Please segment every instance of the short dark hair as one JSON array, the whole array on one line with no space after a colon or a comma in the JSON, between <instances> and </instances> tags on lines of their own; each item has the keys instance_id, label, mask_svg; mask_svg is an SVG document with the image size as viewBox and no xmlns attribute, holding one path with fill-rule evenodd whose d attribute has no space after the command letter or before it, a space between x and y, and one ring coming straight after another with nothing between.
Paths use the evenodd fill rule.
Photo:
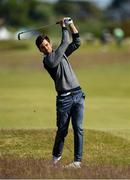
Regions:
<instances>
[{"instance_id":1,"label":"short dark hair","mask_svg":"<svg viewBox=\"0 0 130 180\"><path fill-rule=\"evenodd\" d=\"M44 39L46 39L50 44L50 40L48 36L46 35L39 35L36 39L35 43L38 48L40 49L40 45L41 45Z\"/></svg>"}]
</instances>

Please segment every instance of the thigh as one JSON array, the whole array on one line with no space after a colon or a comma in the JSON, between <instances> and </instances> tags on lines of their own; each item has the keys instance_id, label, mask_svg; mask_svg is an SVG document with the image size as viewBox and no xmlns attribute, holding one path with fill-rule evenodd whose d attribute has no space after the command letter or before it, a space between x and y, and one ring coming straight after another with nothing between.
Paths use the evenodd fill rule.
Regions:
<instances>
[{"instance_id":1,"label":"thigh","mask_svg":"<svg viewBox=\"0 0 130 180\"><path fill-rule=\"evenodd\" d=\"M66 128L68 127L70 118L70 110L72 106L72 98L70 96L62 97L57 96L56 106L57 110L57 124L58 128L64 128L62 127Z\"/></svg>"},{"instance_id":2,"label":"thigh","mask_svg":"<svg viewBox=\"0 0 130 180\"><path fill-rule=\"evenodd\" d=\"M83 92L80 93L76 95L75 96L75 100L76 98L75 104L73 106L71 111L72 121L73 128L82 128L83 117L84 113L85 96Z\"/></svg>"}]
</instances>

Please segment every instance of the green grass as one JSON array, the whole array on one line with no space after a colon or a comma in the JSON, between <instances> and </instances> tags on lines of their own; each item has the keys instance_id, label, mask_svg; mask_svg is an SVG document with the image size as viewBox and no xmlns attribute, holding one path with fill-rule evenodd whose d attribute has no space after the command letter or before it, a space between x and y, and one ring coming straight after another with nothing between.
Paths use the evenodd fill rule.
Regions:
<instances>
[{"instance_id":1,"label":"green grass","mask_svg":"<svg viewBox=\"0 0 130 180\"><path fill-rule=\"evenodd\" d=\"M20 71L16 70L7 71L1 70L0 75L0 80L1 84L0 91L0 128L41 128L55 128L55 96L56 94L54 89L53 84L50 78L46 72L31 71L23 70ZM123 65L117 64L106 66L92 67L80 68L75 70L77 75L86 94L86 101L85 112L84 127L94 129L129 129L130 125L130 93L129 95L130 89L130 77L129 73L130 65L129 63Z\"/></svg>"},{"instance_id":2,"label":"green grass","mask_svg":"<svg viewBox=\"0 0 130 180\"><path fill-rule=\"evenodd\" d=\"M13 130L1 130L0 133L0 149L1 155L5 156L6 155L11 155L15 156L26 157L30 156L37 158L44 158L47 160L51 159L51 154L55 135L56 131L51 129L41 130L15 130L11 129ZM116 165L123 164L129 164L130 162L130 154L129 150L130 146L130 141L126 140L123 138L115 136L109 133L95 130L86 130L84 133L84 152L83 163L86 164L86 163L93 164L118 164ZM69 131L69 133L66 139L63 155L63 162L73 161L73 138L72 131Z\"/></svg>"},{"instance_id":3,"label":"green grass","mask_svg":"<svg viewBox=\"0 0 130 180\"><path fill-rule=\"evenodd\" d=\"M32 178L33 172L36 173L33 177L41 178L46 177L55 178L72 178L70 177L81 178L81 174L83 174L82 178L115 178L119 178L119 175L123 175L121 177L129 178L130 150L130 82L130 61L129 57L130 53L128 47L126 47L119 49L113 46L108 47L104 50L101 46L85 46L75 53L70 59L73 67L86 95L84 123L85 134L84 143L84 159L83 163L84 169L78 174L66 172L56 176L45 166L47 160L51 158L51 152L55 135L56 119L55 92L53 83L46 71L43 70L42 65L42 57L37 50L21 50L17 51L13 50L8 52L6 51L1 52L0 61L0 147L0 165L2 162L2 169L0 166L0 175L3 174L2 177L9 178L28 178ZM63 164L73 160L73 138L71 130L65 144L64 154L62 162ZM19 168L21 165L27 167L21 170L25 176L23 176ZM35 162L40 164L41 167L32 167ZM46 176L43 174L41 166L47 172ZM13 175L14 169L17 169L14 174ZM5 173L5 170L8 166L8 169ZM39 174L35 169L39 170ZM84 173L88 171L88 175ZM106 177L103 172L107 174Z\"/></svg>"}]
</instances>

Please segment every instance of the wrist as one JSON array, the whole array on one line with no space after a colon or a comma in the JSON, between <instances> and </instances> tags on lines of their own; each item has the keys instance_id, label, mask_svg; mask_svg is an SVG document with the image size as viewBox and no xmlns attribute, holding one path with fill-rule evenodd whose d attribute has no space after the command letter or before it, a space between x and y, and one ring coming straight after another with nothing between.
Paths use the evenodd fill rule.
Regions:
<instances>
[{"instance_id":1,"label":"wrist","mask_svg":"<svg viewBox=\"0 0 130 180\"><path fill-rule=\"evenodd\" d=\"M71 33L75 34L79 32L78 31L74 24L74 23L70 24L69 26Z\"/></svg>"},{"instance_id":2,"label":"wrist","mask_svg":"<svg viewBox=\"0 0 130 180\"><path fill-rule=\"evenodd\" d=\"M72 24L69 24L69 27L73 28L74 27L74 23L70 23Z\"/></svg>"}]
</instances>

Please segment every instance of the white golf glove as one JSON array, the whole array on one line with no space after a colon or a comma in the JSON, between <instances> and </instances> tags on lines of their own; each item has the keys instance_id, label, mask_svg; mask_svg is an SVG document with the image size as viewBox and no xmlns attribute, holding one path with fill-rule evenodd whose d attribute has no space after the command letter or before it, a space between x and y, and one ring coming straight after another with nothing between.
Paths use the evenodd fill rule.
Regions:
<instances>
[{"instance_id":1,"label":"white golf glove","mask_svg":"<svg viewBox=\"0 0 130 180\"><path fill-rule=\"evenodd\" d=\"M69 25L73 23L73 20L69 17L65 17L64 20L65 25Z\"/></svg>"}]
</instances>

